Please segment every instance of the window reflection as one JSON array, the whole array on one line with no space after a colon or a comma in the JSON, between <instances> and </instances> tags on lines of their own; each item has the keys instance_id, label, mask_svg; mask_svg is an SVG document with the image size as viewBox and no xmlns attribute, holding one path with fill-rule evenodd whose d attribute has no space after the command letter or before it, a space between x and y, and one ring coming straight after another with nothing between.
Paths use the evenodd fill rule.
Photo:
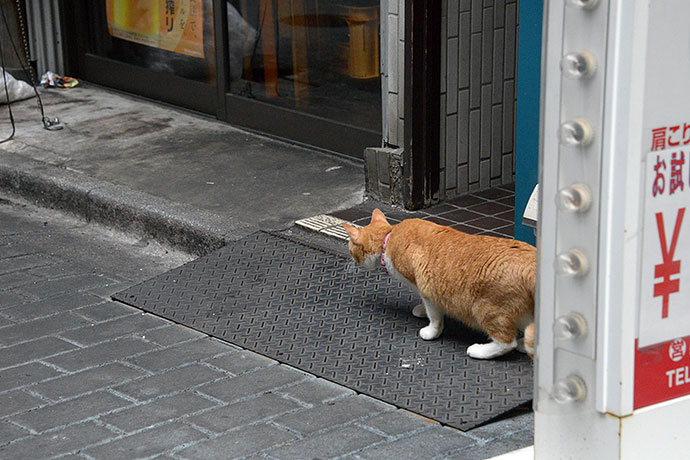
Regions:
<instances>
[{"instance_id":1,"label":"window reflection","mask_svg":"<svg viewBox=\"0 0 690 460\"><path fill-rule=\"evenodd\" d=\"M233 93L348 123L374 129L380 128L380 97L379 50L380 8L379 1L365 0L228 0L229 59L230 89Z\"/></svg>"},{"instance_id":2,"label":"window reflection","mask_svg":"<svg viewBox=\"0 0 690 460\"><path fill-rule=\"evenodd\" d=\"M380 2L376 0L226 0L227 11L228 55L226 66L229 78L228 89L233 94L304 112L328 119L373 130L381 130L380 56L379 41L380 19ZM216 79L214 37L213 0L104 0L99 5L97 42L91 45L97 55L160 72L215 85ZM107 33L103 33L103 24L107 24Z\"/></svg>"},{"instance_id":3,"label":"window reflection","mask_svg":"<svg viewBox=\"0 0 690 460\"><path fill-rule=\"evenodd\" d=\"M105 0L105 7L108 35L102 46L101 53L107 57L154 70L208 83L215 84L215 53L213 43L213 19L212 0Z\"/></svg>"}]
</instances>

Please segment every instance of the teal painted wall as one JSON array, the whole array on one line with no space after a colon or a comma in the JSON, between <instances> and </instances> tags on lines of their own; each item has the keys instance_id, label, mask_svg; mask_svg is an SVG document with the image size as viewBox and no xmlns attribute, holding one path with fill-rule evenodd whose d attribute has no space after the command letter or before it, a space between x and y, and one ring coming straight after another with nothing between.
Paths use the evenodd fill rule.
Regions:
<instances>
[{"instance_id":1,"label":"teal painted wall","mask_svg":"<svg viewBox=\"0 0 690 460\"><path fill-rule=\"evenodd\" d=\"M519 25L518 48L517 79L516 134L516 163L515 168L516 180L515 203L515 238L535 245L536 239L532 228L522 225L522 217L525 207L534 187L538 180L538 167L541 60L543 7L535 7L536 1L522 0L519 4Z\"/></svg>"}]
</instances>

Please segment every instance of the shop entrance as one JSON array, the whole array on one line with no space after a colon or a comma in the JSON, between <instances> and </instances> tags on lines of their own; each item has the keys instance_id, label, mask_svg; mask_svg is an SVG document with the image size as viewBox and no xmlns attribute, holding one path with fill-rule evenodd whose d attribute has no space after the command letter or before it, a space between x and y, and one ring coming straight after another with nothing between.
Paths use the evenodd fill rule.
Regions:
<instances>
[{"instance_id":1,"label":"shop entrance","mask_svg":"<svg viewBox=\"0 0 690 460\"><path fill-rule=\"evenodd\" d=\"M221 120L279 137L361 158L364 147L380 146L382 125L379 39L380 7L379 0L100 0L64 3L70 32L68 39L74 52L69 62L71 73L89 81L217 116Z\"/></svg>"}]
</instances>

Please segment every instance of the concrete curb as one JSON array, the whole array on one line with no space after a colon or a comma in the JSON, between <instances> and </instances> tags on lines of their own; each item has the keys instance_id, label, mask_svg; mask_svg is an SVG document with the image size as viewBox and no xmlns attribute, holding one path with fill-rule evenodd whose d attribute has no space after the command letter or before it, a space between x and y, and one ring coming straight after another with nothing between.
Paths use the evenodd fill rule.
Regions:
<instances>
[{"instance_id":1,"label":"concrete curb","mask_svg":"<svg viewBox=\"0 0 690 460\"><path fill-rule=\"evenodd\" d=\"M159 242L195 255L204 255L232 241L242 238L257 229L249 225L186 205L174 202L123 186L92 178L82 173L42 162L26 159L6 151L0 151L0 189L33 201L38 205L62 210L121 231L155 239Z\"/></svg>"}]
</instances>

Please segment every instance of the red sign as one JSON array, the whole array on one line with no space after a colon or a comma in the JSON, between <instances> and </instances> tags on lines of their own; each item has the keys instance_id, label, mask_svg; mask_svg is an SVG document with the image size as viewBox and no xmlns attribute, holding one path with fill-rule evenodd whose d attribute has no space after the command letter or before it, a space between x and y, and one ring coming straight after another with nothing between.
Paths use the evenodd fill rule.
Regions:
<instances>
[{"instance_id":1,"label":"red sign","mask_svg":"<svg viewBox=\"0 0 690 460\"><path fill-rule=\"evenodd\" d=\"M636 409L690 394L690 354L688 349L690 345L690 336L655 345L639 349L636 340L634 407Z\"/></svg>"},{"instance_id":2,"label":"red sign","mask_svg":"<svg viewBox=\"0 0 690 460\"><path fill-rule=\"evenodd\" d=\"M636 409L690 394L690 309L690 267L687 262L690 251L690 220L685 218L686 211L690 205L690 187L685 187L685 179L690 185L690 178L687 174L685 149L674 149L648 152L646 164L646 182L643 223L642 256L640 266L640 297L637 339L635 345L634 409ZM678 134L690 134L673 126L658 132L666 132L667 137L658 139L667 145L679 142Z\"/></svg>"}]
</instances>

